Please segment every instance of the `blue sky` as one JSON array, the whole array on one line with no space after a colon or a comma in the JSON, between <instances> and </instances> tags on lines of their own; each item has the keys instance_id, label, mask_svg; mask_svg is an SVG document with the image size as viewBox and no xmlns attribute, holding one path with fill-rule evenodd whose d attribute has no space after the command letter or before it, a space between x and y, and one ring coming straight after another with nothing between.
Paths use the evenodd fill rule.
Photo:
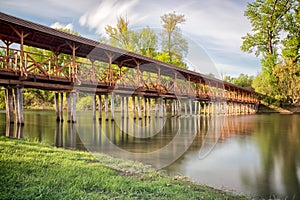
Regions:
<instances>
[{"instance_id":1,"label":"blue sky","mask_svg":"<svg viewBox=\"0 0 300 200\"><path fill-rule=\"evenodd\" d=\"M242 73L250 75L256 75L260 70L260 66L259 59L253 55L245 53L240 50L240 46L242 43L241 37L252 30L250 24L244 15L244 11L249 0L211 0L207 1L203 0L154 0L150 1L140 0L87 0L83 1L65 0L0 0L0 6L1 12L13 15L28 20L48 26L55 27L67 27L77 32L81 35L88 38L96 40L100 38L100 35L105 33L104 28L107 24L115 25L117 16L127 16L130 28L135 30L143 28L147 26L155 30L161 30L161 22L160 18L163 14L175 11L176 13L185 15L186 22L180 26L184 35L189 43L189 53L186 59L190 69L200 72L204 74L213 73L218 77L229 75L235 77Z\"/></svg>"}]
</instances>

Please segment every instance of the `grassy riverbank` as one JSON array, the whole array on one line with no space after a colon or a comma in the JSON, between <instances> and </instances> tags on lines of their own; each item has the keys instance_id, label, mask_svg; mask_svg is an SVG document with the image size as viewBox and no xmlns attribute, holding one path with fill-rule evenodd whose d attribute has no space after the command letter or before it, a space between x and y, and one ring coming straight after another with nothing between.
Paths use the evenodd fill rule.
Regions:
<instances>
[{"instance_id":1,"label":"grassy riverbank","mask_svg":"<svg viewBox=\"0 0 300 200\"><path fill-rule=\"evenodd\" d=\"M142 164L122 161L103 155L100 160L96 160L89 152L81 152L61 149L34 142L23 141L4 137L0 137L0 199L246 199L246 197L237 196L207 187L198 185L182 179L173 177L168 177Z\"/></svg>"}]
</instances>

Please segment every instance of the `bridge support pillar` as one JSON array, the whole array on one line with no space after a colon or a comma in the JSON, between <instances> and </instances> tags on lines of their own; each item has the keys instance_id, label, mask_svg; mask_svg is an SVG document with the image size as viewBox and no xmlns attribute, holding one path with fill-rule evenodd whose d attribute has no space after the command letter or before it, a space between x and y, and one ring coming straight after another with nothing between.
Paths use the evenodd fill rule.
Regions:
<instances>
[{"instance_id":1,"label":"bridge support pillar","mask_svg":"<svg viewBox=\"0 0 300 200\"><path fill-rule=\"evenodd\" d=\"M143 110L144 118L148 117L147 116L147 102L145 96L143 99Z\"/></svg>"},{"instance_id":2,"label":"bridge support pillar","mask_svg":"<svg viewBox=\"0 0 300 200\"><path fill-rule=\"evenodd\" d=\"M206 104L208 103L204 102L203 109L203 114L206 115L207 113L207 107L206 109L207 105Z\"/></svg>"},{"instance_id":3,"label":"bridge support pillar","mask_svg":"<svg viewBox=\"0 0 300 200\"><path fill-rule=\"evenodd\" d=\"M59 110L60 121L63 122L64 121L63 108L64 93L62 91L60 94L60 112Z\"/></svg>"},{"instance_id":4,"label":"bridge support pillar","mask_svg":"<svg viewBox=\"0 0 300 200\"><path fill-rule=\"evenodd\" d=\"M99 120L102 120L102 96L100 93L98 96L98 108L99 116Z\"/></svg>"},{"instance_id":5,"label":"bridge support pillar","mask_svg":"<svg viewBox=\"0 0 300 200\"><path fill-rule=\"evenodd\" d=\"M192 107L192 99L189 99L189 107L190 115L191 117L193 113L192 110L193 112Z\"/></svg>"},{"instance_id":6,"label":"bridge support pillar","mask_svg":"<svg viewBox=\"0 0 300 200\"><path fill-rule=\"evenodd\" d=\"M67 107L67 122L71 122L71 103L70 92L68 92L66 93Z\"/></svg>"},{"instance_id":7,"label":"bridge support pillar","mask_svg":"<svg viewBox=\"0 0 300 200\"><path fill-rule=\"evenodd\" d=\"M12 88L9 88L9 87L5 89L5 95L6 111L6 122L12 124L14 123L14 114L13 97L13 92Z\"/></svg>"},{"instance_id":8,"label":"bridge support pillar","mask_svg":"<svg viewBox=\"0 0 300 200\"><path fill-rule=\"evenodd\" d=\"M141 106L141 97L139 96L137 96L138 104L138 118L141 119L142 119L142 115Z\"/></svg>"},{"instance_id":9,"label":"bridge support pillar","mask_svg":"<svg viewBox=\"0 0 300 200\"><path fill-rule=\"evenodd\" d=\"M216 114L215 111L216 111L215 106L216 108L216 103L215 102L211 102L211 113L212 115Z\"/></svg>"},{"instance_id":10,"label":"bridge support pillar","mask_svg":"<svg viewBox=\"0 0 300 200\"><path fill-rule=\"evenodd\" d=\"M23 96L22 91L20 87L21 86L16 86L18 87L14 88L14 92L15 100L14 98L15 104L15 110L17 118L17 124L21 124L22 125L24 124L23 105Z\"/></svg>"},{"instance_id":11,"label":"bridge support pillar","mask_svg":"<svg viewBox=\"0 0 300 200\"><path fill-rule=\"evenodd\" d=\"M121 117L123 120L124 116L124 96L120 96L120 107Z\"/></svg>"},{"instance_id":12,"label":"bridge support pillar","mask_svg":"<svg viewBox=\"0 0 300 200\"><path fill-rule=\"evenodd\" d=\"M136 119L136 107L135 96L132 96L132 108L133 114L133 118Z\"/></svg>"},{"instance_id":13,"label":"bridge support pillar","mask_svg":"<svg viewBox=\"0 0 300 200\"><path fill-rule=\"evenodd\" d=\"M60 113L59 98L59 93L55 92L54 95L55 108L56 120L56 121L60 121L60 116L61 118Z\"/></svg>"},{"instance_id":14,"label":"bridge support pillar","mask_svg":"<svg viewBox=\"0 0 300 200\"><path fill-rule=\"evenodd\" d=\"M148 109L147 110L148 114L148 118L150 118L151 114L151 100L149 97L147 101L148 101Z\"/></svg>"},{"instance_id":15,"label":"bridge support pillar","mask_svg":"<svg viewBox=\"0 0 300 200\"><path fill-rule=\"evenodd\" d=\"M76 116L77 118L76 113L76 91L72 91L72 123L76 123Z\"/></svg>"},{"instance_id":16,"label":"bridge support pillar","mask_svg":"<svg viewBox=\"0 0 300 200\"><path fill-rule=\"evenodd\" d=\"M178 102L178 116L181 116L182 114L181 115L182 111L182 105L180 100L176 101Z\"/></svg>"},{"instance_id":17,"label":"bridge support pillar","mask_svg":"<svg viewBox=\"0 0 300 200\"><path fill-rule=\"evenodd\" d=\"M164 103L162 98L159 98L159 117L162 118L163 118L164 114Z\"/></svg>"},{"instance_id":18,"label":"bridge support pillar","mask_svg":"<svg viewBox=\"0 0 300 200\"><path fill-rule=\"evenodd\" d=\"M185 116L187 116L187 103L185 101L184 105L185 111Z\"/></svg>"},{"instance_id":19,"label":"bridge support pillar","mask_svg":"<svg viewBox=\"0 0 300 200\"><path fill-rule=\"evenodd\" d=\"M111 98L111 121L114 121L115 117L115 94L112 92L110 96Z\"/></svg>"},{"instance_id":20,"label":"bridge support pillar","mask_svg":"<svg viewBox=\"0 0 300 200\"><path fill-rule=\"evenodd\" d=\"M108 120L108 94L105 94L105 118L107 122Z\"/></svg>"},{"instance_id":21,"label":"bridge support pillar","mask_svg":"<svg viewBox=\"0 0 300 200\"><path fill-rule=\"evenodd\" d=\"M198 113L197 114L198 110L198 101L196 101L194 102L195 106L194 115L196 116Z\"/></svg>"},{"instance_id":22,"label":"bridge support pillar","mask_svg":"<svg viewBox=\"0 0 300 200\"><path fill-rule=\"evenodd\" d=\"M200 117L201 113L201 101L200 100L198 104L199 106L198 105L199 108L198 114Z\"/></svg>"},{"instance_id":23,"label":"bridge support pillar","mask_svg":"<svg viewBox=\"0 0 300 200\"><path fill-rule=\"evenodd\" d=\"M125 106L126 112L126 118L130 117L129 116L129 97L125 96L124 99Z\"/></svg>"},{"instance_id":24,"label":"bridge support pillar","mask_svg":"<svg viewBox=\"0 0 300 200\"><path fill-rule=\"evenodd\" d=\"M96 109L97 111L96 104L96 94L93 94L93 106L92 104L93 108L92 107L93 111L93 120L96 120Z\"/></svg>"},{"instance_id":25,"label":"bridge support pillar","mask_svg":"<svg viewBox=\"0 0 300 200\"><path fill-rule=\"evenodd\" d=\"M158 117L158 98L155 98L155 108L154 113L155 111L155 117Z\"/></svg>"},{"instance_id":26,"label":"bridge support pillar","mask_svg":"<svg viewBox=\"0 0 300 200\"><path fill-rule=\"evenodd\" d=\"M175 108L175 100L172 100L171 105L171 116L174 117L175 115L175 111L176 113Z\"/></svg>"}]
</instances>

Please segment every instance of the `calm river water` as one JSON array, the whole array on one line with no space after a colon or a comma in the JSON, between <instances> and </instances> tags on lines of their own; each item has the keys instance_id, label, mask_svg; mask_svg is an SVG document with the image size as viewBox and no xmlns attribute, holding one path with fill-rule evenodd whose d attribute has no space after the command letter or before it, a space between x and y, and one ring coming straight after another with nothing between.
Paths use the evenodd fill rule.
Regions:
<instances>
[{"instance_id":1,"label":"calm river water","mask_svg":"<svg viewBox=\"0 0 300 200\"><path fill-rule=\"evenodd\" d=\"M119 158L135 160L152 165L157 168L162 168L172 175L184 175L199 183L222 189L259 197L269 197L275 195L282 198L300 199L300 115L263 114L259 115L195 117L167 118L162 119L153 117L141 120L123 119L117 116L115 121L93 121L91 112L78 112L78 123L72 125L66 122L56 124L54 111L25 111L25 127L17 127L16 125L6 126L5 121L5 112L0 111L0 135L36 140L49 144L65 148L85 150L92 152L103 152Z\"/></svg>"}]
</instances>

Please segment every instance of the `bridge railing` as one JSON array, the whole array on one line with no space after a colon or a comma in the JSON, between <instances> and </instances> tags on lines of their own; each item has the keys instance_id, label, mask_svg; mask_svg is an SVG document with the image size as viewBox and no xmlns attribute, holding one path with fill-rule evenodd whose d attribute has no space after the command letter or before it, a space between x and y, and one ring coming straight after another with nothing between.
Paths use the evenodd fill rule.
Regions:
<instances>
[{"instance_id":1,"label":"bridge railing","mask_svg":"<svg viewBox=\"0 0 300 200\"><path fill-rule=\"evenodd\" d=\"M240 92L237 90L228 91L223 88L219 88L208 84L203 84L191 82L181 79L175 79L170 76L159 76L156 73L144 71L142 72L134 68L120 67L113 64L110 68L108 63L93 61L83 58L75 58L74 61L70 55L60 54L56 54L50 51L39 49L38 52L24 51L22 56L20 50L2 47L0 47L0 70L12 72L17 75L24 76L25 78L29 76L38 76L42 78L53 79L57 79L69 82L73 82L79 84L101 84L119 87L128 87L136 89L153 90L162 95L167 94L173 94L182 96L195 97L202 99L206 99L224 101L240 101L252 103L256 103L257 99L253 94Z\"/></svg>"}]
</instances>

